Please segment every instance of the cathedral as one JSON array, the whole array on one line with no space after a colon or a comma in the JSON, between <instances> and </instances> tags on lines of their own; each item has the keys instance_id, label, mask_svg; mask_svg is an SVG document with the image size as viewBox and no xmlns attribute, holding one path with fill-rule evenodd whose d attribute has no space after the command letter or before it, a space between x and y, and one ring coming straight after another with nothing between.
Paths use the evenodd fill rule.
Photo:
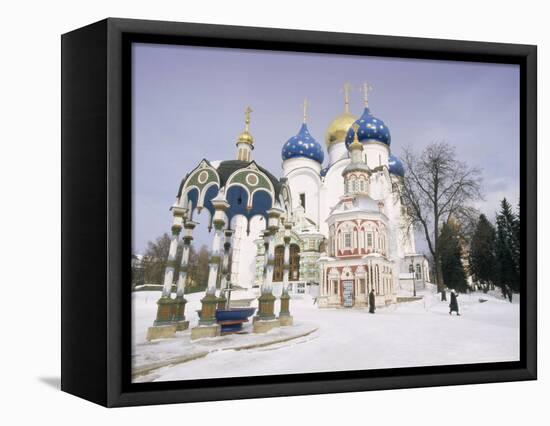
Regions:
<instances>
[{"instance_id":1,"label":"cathedral","mask_svg":"<svg viewBox=\"0 0 550 426\"><path fill-rule=\"evenodd\" d=\"M429 279L429 264L423 255L416 253L413 229L407 228L404 218L405 210L401 204L400 192L405 174L403 166L399 159L391 154L391 133L385 122L373 115L368 104L368 85L363 85L364 109L360 117L353 115L349 108L349 85L345 84L344 111L330 123L326 132L325 141L328 158L325 162L325 151L308 130L305 103L303 122L297 134L289 139L282 147L282 175L290 190L294 225L292 229L290 291L294 293L309 292L318 297L319 307L360 307L366 305L369 291L374 290L377 305L395 303L398 292L411 292L413 286L421 289ZM283 262L281 245L276 245L274 284L278 281ZM256 285L261 281L260 261L263 255L263 248L260 240L257 251Z\"/></svg>"},{"instance_id":2,"label":"cathedral","mask_svg":"<svg viewBox=\"0 0 550 426\"><path fill-rule=\"evenodd\" d=\"M209 287L220 287L220 276L237 288L249 289L262 288L266 281L266 264L269 268L269 289L277 296L287 292L294 295L309 293L316 298L319 307L361 307L366 305L368 293L374 290L377 305L394 303L399 293L410 293L412 287L421 288L429 281L429 264L423 255L416 253L413 230L405 226L405 210L401 203L400 192L405 176L403 165L391 152L390 130L384 122L372 114L368 104L368 85L363 86L364 110L358 118L349 109L349 85L345 85L343 112L328 125L324 147L311 135L307 120L307 100L304 104L303 120L296 135L289 138L282 146L282 171L273 173L258 165L253 159L254 139L250 131L250 108L246 110L245 130L238 136L236 159L221 161L202 160L181 182L174 210L176 231L183 226L188 234L186 241L191 241L196 216L203 210L209 211L208 227L218 227L218 251L224 244L231 249L225 257L224 273L216 272ZM277 226L270 225L271 218L276 218ZM167 275L166 284L174 278Z\"/></svg>"}]
</instances>

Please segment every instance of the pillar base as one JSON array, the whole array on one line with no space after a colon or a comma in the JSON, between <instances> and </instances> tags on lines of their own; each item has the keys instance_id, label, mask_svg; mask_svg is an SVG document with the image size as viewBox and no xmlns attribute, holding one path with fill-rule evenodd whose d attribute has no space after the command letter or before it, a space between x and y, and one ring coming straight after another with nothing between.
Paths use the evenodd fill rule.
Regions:
<instances>
[{"instance_id":1,"label":"pillar base","mask_svg":"<svg viewBox=\"0 0 550 426\"><path fill-rule=\"evenodd\" d=\"M146 339L148 341L159 339L171 338L175 337L177 327L174 323L170 325L156 325L148 328Z\"/></svg>"},{"instance_id":2,"label":"pillar base","mask_svg":"<svg viewBox=\"0 0 550 426\"><path fill-rule=\"evenodd\" d=\"M175 325L176 325L176 331L184 331L188 329L189 327L189 321L185 320L180 320L182 321L177 321Z\"/></svg>"},{"instance_id":3,"label":"pillar base","mask_svg":"<svg viewBox=\"0 0 550 426\"><path fill-rule=\"evenodd\" d=\"M258 299L258 316L260 320L265 321L275 320L276 316L274 313L274 304L276 299L274 295L270 293L263 293Z\"/></svg>"},{"instance_id":4,"label":"pillar base","mask_svg":"<svg viewBox=\"0 0 550 426\"><path fill-rule=\"evenodd\" d=\"M203 338L212 337L216 337L220 336L221 332L221 326L217 324L211 325L200 325L195 327L191 329L191 340L195 340Z\"/></svg>"},{"instance_id":5,"label":"pillar base","mask_svg":"<svg viewBox=\"0 0 550 426\"><path fill-rule=\"evenodd\" d=\"M199 326L204 326L215 325L216 321L215 313L218 301L218 297L214 294L206 294L201 300L202 305L199 322Z\"/></svg>"},{"instance_id":6,"label":"pillar base","mask_svg":"<svg viewBox=\"0 0 550 426\"><path fill-rule=\"evenodd\" d=\"M292 326L293 324L293 316L289 315L281 315L279 316L280 326Z\"/></svg>"},{"instance_id":7,"label":"pillar base","mask_svg":"<svg viewBox=\"0 0 550 426\"><path fill-rule=\"evenodd\" d=\"M173 304L173 322L178 323L182 321L185 321L185 308L187 301L183 296L179 296L174 299Z\"/></svg>"},{"instance_id":8,"label":"pillar base","mask_svg":"<svg viewBox=\"0 0 550 426\"><path fill-rule=\"evenodd\" d=\"M221 294L218 298L217 307L218 310L224 310L226 309L227 301L226 297L222 295Z\"/></svg>"},{"instance_id":9,"label":"pillar base","mask_svg":"<svg viewBox=\"0 0 550 426\"><path fill-rule=\"evenodd\" d=\"M154 326L161 326L168 325L172 324L173 318L174 300L169 297L163 296L157 300L157 305L158 305L156 318L154 322Z\"/></svg>"},{"instance_id":10,"label":"pillar base","mask_svg":"<svg viewBox=\"0 0 550 426\"><path fill-rule=\"evenodd\" d=\"M267 320L257 319L259 320L254 321L253 326L253 332L256 333L265 333L275 328L280 327L280 323L279 319Z\"/></svg>"}]
</instances>

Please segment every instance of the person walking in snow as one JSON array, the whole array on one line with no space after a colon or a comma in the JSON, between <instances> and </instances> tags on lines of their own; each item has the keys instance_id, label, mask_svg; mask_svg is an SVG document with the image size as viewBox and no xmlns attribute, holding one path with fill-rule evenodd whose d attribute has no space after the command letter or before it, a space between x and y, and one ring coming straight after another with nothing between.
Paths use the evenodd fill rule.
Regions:
<instances>
[{"instance_id":1,"label":"person walking in snow","mask_svg":"<svg viewBox=\"0 0 550 426\"><path fill-rule=\"evenodd\" d=\"M460 316L459 311L459 309L457 299L458 296L455 290L453 289L451 290L450 299L450 303L449 305L450 309L449 313L451 316L453 311L457 313L457 316Z\"/></svg>"},{"instance_id":2,"label":"person walking in snow","mask_svg":"<svg viewBox=\"0 0 550 426\"><path fill-rule=\"evenodd\" d=\"M375 294L373 289L371 289L371 290L368 297L369 311L369 313L375 314Z\"/></svg>"}]
</instances>

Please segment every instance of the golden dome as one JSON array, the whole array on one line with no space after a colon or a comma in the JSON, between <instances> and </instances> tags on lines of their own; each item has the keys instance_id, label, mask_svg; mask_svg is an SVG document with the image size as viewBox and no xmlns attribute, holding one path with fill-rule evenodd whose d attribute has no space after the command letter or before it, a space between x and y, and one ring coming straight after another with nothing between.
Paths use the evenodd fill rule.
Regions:
<instances>
[{"instance_id":1,"label":"golden dome","mask_svg":"<svg viewBox=\"0 0 550 426\"><path fill-rule=\"evenodd\" d=\"M356 120L358 120L356 116L348 112L344 112L333 120L326 131L325 142L328 149L335 143L344 142L348 131Z\"/></svg>"},{"instance_id":2,"label":"golden dome","mask_svg":"<svg viewBox=\"0 0 550 426\"><path fill-rule=\"evenodd\" d=\"M253 145L254 139L253 141L253 136L247 131L243 131L239 136L237 142L238 143L246 143L252 145Z\"/></svg>"}]
</instances>

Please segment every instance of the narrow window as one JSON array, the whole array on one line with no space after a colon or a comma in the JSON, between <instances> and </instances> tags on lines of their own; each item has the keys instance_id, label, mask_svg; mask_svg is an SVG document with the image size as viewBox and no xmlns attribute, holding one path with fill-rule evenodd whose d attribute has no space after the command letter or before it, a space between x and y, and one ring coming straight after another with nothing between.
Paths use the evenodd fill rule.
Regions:
<instances>
[{"instance_id":1,"label":"narrow window","mask_svg":"<svg viewBox=\"0 0 550 426\"><path fill-rule=\"evenodd\" d=\"M373 243L373 237L372 233L368 232L370 233L367 233L367 247L372 247Z\"/></svg>"},{"instance_id":2,"label":"narrow window","mask_svg":"<svg viewBox=\"0 0 550 426\"><path fill-rule=\"evenodd\" d=\"M416 264L416 279L420 279L422 278L421 275L422 275L421 272L421 268L420 264Z\"/></svg>"},{"instance_id":3,"label":"narrow window","mask_svg":"<svg viewBox=\"0 0 550 426\"><path fill-rule=\"evenodd\" d=\"M305 193L301 193L299 194L300 200L300 204L304 209L305 211L306 205L306 195Z\"/></svg>"},{"instance_id":4,"label":"narrow window","mask_svg":"<svg viewBox=\"0 0 550 426\"><path fill-rule=\"evenodd\" d=\"M344 235L344 247L347 248L351 248L351 234L350 232L346 232Z\"/></svg>"}]
</instances>

